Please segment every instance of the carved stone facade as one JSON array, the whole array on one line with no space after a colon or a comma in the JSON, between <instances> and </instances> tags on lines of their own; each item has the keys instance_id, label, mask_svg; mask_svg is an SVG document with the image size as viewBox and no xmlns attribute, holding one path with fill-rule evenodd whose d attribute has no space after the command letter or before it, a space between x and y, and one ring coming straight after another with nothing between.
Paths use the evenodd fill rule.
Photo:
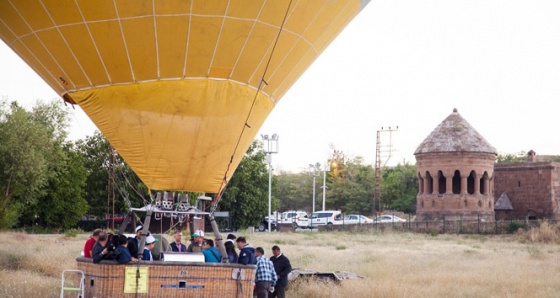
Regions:
<instances>
[{"instance_id":1,"label":"carved stone facade","mask_svg":"<svg viewBox=\"0 0 560 298\"><path fill-rule=\"evenodd\" d=\"M466 220L479 219L485 221L494 221L494 198L493 179L496 151L455 109L420 145L415 152L418 170L419 190L417 197L417 221L442 219L451 220Z\"/></svg>"}]
</instances>

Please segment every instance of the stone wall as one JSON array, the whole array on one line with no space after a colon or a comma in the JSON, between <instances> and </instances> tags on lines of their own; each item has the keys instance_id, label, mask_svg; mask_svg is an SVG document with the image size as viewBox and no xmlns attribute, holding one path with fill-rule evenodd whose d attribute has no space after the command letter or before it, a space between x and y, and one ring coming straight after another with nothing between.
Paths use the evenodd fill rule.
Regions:
<instances>
[{"instance_id":1,"label":"stone wall","mask_svg":"<svg viewBox=\"0 0 560 298\"><path fill-rule=\"evenodd\" d=\"M494 169L495 173L494 178L494 197L499 197L503 192L507 193L513 208L512 215L513 218L523 218L527 217L560 219L560 163L550 162L538 162L534 163L529 162L525 163L505 164L496 164Z\"/></svg>"}]
</instances>

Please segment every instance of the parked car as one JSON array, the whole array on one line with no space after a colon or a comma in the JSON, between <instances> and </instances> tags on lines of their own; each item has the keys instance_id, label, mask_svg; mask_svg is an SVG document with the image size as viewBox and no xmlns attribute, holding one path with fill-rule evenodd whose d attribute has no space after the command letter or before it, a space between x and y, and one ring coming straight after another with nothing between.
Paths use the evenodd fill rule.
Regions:
<instances>
[{"instance_id":1,"label":"parked car","mask_svg":"<svg viewBox=\"0 0 560 298\"><path fill-rule=\"evenodd\" d=\"M343 220L344 224L369 224L373 223L373 219L367 217L362 215L358 215L353 214L345 216Z\"/></svg>"},{"instance_id":2,"label":"parked car","mask_svg":"<svg viewBox=\"0 0 560 298\"><path fill-rule=\"evenodd\" d=\"M311 228L322 225L343 224L343 219L342 215L340 211L332 210L328 211L318 211L312 214L311 218L309 220L308 228Z\"/></svg>"},{"instance_id":3,"label":"parked car","mask_svg":"<svg viewBox=\"0 0 560 298\"><path fill-rule=\"evenodd\" d=\"M374 218L373 221L375 223L383 223L402 222L406 222L406 220L394 215L382 215Z\"/></svg>"},{"instance_id":4,"label":"parked car","mask_svg":"<svg viewBox=\"0 0 560 298\"><path fill-rule=\"evenodd\" d=\"M258 228L259 231L266 231L268 228L268 221L270 217L271 223L271 230L277 230L277 223L282 224L291 223L294 228L306 228L308 225L308 217L307 212L303 211L298 211L290 210L292 211L287 211L280 213L274 212L273 215L265 217L261 222Z\"/></svg>"}]
</instances>

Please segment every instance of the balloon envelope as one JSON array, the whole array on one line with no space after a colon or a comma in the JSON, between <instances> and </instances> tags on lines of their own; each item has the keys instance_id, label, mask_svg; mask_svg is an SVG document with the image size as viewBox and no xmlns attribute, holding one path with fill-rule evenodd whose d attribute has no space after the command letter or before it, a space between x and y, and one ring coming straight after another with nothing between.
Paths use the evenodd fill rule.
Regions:
<instances>
[{"instance_id":1,"label":"balloon envelope","mask_svg":"<svg viewBox=\"0 0 560 298\"><path fill-rule=\"evenodd\" d=\"M80 106L148 187L159 190L219 192L223 181L229 179L270 111L297 79L346 25L370 1L350 0L283 1L277 0L194 1L176 0L142 1L130 0L78 0L74 1L44 0L11 1L0 0L0 38L9 46L55 90L67 101Z\"/></svg>"}]
</instances>

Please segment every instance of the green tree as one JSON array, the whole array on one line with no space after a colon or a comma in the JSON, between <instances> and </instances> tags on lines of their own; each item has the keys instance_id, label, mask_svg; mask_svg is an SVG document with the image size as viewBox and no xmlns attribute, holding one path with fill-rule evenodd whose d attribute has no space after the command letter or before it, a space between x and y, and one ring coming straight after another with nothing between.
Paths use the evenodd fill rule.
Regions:
<instances>
[{"instance_id":1,"label":"green tree","mask_svg":"<svg viewBox=\"0 0 560 298\"><path fill-rule=\"evenodd\" d=\"M345 213L371 214L373 207L373 170L371 166L364 165L362 156L351 159L343 160L339 158L336 163L337 167L332 169L329 174L332 179L328 185L329 209L339 209Z\"/></svg>"},{"instance_id":2,"label":"green tree","mask_svg":"<svg viewBox=\"0 0 560 298\"><path fill-rule=\"evenodd\" d=\"M60 146L66 135L64 129L67 124L67 113L61 108L60 103L43 104L39 101L31 113L27 111L14 102L9 105L5 102L0 102L0 228L7 228L17 224L20 214L27 208L36 204L37 200L46 195L49 178L55 174L49 171L57 161L60 153Z\"/></svg>"},{"instance_id":3,"label":"green tree","mask_svg":"<svg viewBox=\"0 0 560 298\"><path fill-rule=\"evenodd\" d=\"M276 178L275 196L278 200L277 205L279 207L272 210L284 211L291 210L304 210L310 212L312 211L313 191L313 177L305 173L299 173L281 172ZM317 183L316 188L316 197L319 193L319 186Z\"/></svg>"},{"instance_id":4,"label":"green tree","mask_svg":"<svg viewBox=\"0 0 560 298\"><path fill-rule=\"evenodd\" d=\"M67 229L75 226L82 216L86 214L89 207L85 198L85 185L87 175L87 171L84 165L84 160L83 156L73 149L71 144L67 143L62 148L62 154L50 170L52 174L49 179L47 194L40 198L37 203L24 210L24 215L22 220L22 224L27 226L36 224L42 227Z\"/></svg>"},{"instance_id":5,"label":"green tree","mask_svg":"<svg viewBox=\"0 0 560 298\"><path fill-rule=\"evenodd\" d=\"M139 207L145 204L143 200L149 197L147 188L144 184L120 156L115 151L111 152L109 141L98 131L91 136L77 142L77 148L80 153L85 159L85 166L88 172L85 188L86 192L86 199L90 208L89 214L95 215L103 218L107 211L108 203L109 169L112 162L114 170L115 204L115 214L123 213L128 211L128 202L134 207ZM112 202L109 202L110 208L112 210ZM116 153L113 162L112 155Z\"/></svg>"},{"instance_id":6,"label":"green tree","mask_svg":"<svg viewBox=\"0 0 560 298\"><path fill-rule=\"evenodd\" d=\"M524 151L522 151L516 154L500 154L497 156L496 163L511 163L526 162L527 160L527 153Z\"/></svg>"},{"instance_id":7,"label":"green tree","mask_svg":"<svg viewBox=\"0 0 560 298\"><path fill-rule=\"evenodd\" d=\"M387 168L383 171L381 189L382 189L381 198L382 209L388 209L402 211L406 213L416 212L416 197L418 190L417 167L414 165L407 164L403 165L400 164L395 167Z\"/></svg>"},{"instance_id":8,"label":"green tree","mask_svg":"<svg viewBox=\"0 0 560 298\"><path fill-rule=\"evenodd\" d=\"M234 229L244 228L250 225L257 225L268 211L268 174L267 165L265 162L265 156L260 149L260 142L254 141L247 151L229 182L222 196L221 201L218 206L218 210L230 212L231 224ZM276 183L274 178L272 182L273 190Z\"/></svg>"}]
</instances>

